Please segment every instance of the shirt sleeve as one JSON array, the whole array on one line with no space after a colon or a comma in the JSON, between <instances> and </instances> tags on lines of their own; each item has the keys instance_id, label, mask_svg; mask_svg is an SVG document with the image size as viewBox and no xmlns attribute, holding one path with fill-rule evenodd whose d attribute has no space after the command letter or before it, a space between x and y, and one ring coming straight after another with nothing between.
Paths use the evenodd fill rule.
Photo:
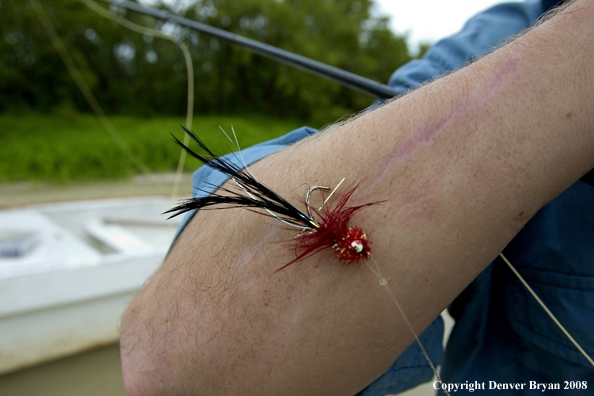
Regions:
<instances>
[{"instance_id":1,"label":"shirt sleeve","mask_svg":"<svg viewBox=\"0 0 594 396\"><path fill-rule=\"evenodd\" d=\"M432 46L422 59L414 60L408 63L394 72L389 81L389 85L402 93L418 88L424 83L428 82L440 76L446 72L454 70L482 55L497 48L512 36L535 24L544 10L540 0L529 0L522 3L502 3L489 8L469 19L458 33L439 41Z\"/></svg>"}]
</instances>

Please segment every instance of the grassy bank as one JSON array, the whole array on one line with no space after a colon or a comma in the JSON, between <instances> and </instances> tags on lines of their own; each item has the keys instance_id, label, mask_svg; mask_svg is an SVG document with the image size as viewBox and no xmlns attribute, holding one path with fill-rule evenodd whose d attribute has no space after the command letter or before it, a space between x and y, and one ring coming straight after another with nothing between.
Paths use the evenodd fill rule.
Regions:
<instances>
[{"instance_id":1,"label":"grassy bank","mask_svg":"<svg viewBox=\"0 0 594 396\"><path fill-rule=\"evenodd\" d=\"M21 115L0 115L0 182L29 181L44 181L54 183L67 183L73 181L87 181L103 179L119 179L128 177L141 172L119 147L93 115L73 114L65 116L45 114L29 113ZM125 116L117 116L109 118L127 143L152 172L170 172L176 169L180 151L172 141L170 132L181 138L183 133L179 125L184 123L184 118L166 117L141 118ZM279 136L302 125L300 121L276 119L262 116L239 117L223 116L196 116L192 129L217 153L230 152L226 139L220 131L218 125L230 132L232 124L237 134L242 148ZM186 162L186 170L190 171L199 167L199 162L189 158Z\"/></svg>"}]
</instances>

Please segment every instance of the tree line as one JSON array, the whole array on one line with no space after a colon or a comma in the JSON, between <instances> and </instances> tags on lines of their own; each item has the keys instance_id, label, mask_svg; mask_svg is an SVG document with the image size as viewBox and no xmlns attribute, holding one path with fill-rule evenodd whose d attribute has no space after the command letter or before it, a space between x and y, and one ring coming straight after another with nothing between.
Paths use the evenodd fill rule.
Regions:
<instances>
[{"instance_id":1,"label":"tree line","mask_svg":"<svg viewBox=\"0 0 594 396\"><path fill-rule=\"evenodd\" d=\"M396 68L412 59L405 38L390 31L388 18L372 12L373 0L202 0L162 3L152 0L151 5L209 25L264 42L385 83ZM171 42L133 32L95 13L77 0L40 0L64 45L98 100L108 113L146 116L184 114L186 107L186 78L184 58L178 47ZM278 63L203 34L185 30L112 5L111 10L138 24L176 34L190 47L195 71L195 112L199 114L238 114L255 113L325 122L368 106L374 99L334 83ZM37 18L30 3L19 0L0 0L0 112L37 111L89 111L88 106L68 73Z\"/></svg>"}]
</instances>

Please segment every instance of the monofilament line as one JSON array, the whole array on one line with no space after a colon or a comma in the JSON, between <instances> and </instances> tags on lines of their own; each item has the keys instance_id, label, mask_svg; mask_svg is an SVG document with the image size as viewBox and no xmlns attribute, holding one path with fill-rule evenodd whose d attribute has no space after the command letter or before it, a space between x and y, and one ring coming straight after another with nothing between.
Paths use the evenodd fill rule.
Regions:
<instances>
[{"instance_id":1,"label":"monofilament line","mask_svg":"<svg viewBox=\"0 0 594 396\"><path fill-rule=\"evenodd\" d=\"M499 255L508 266L514 273L524 286L540 305L559 328L581 353L589 362L594 367L594 362L592 359L563 326L528 284L511 263L501 252Z\"/></svg>"},{"instance_id":2,"label":"monofilament line","mask_svg":"<svg viewBox=\"0 0 594 396\"><path fill-rule=\"evenodd\" d=\"M365 260L366 265L370 270L378 279L380 286L384 287L390 297L413 336L421 351L435 375L438 381L442 382L441 378L436 368L431 360L418 335L404 311L388 284L389 278L388 279L384 277L378 264L372 256L369 260ZM442 390L446 395L450 396L449 392L443 388ZM370 261L373 261L374 266L370 265Z\"/></svg>"},{"instance_id":3,"label":"monofilament line","mask_svg":"<svg viewBox=\"0 0 594 396\"><path fill-rule=\"evenodd\" d=\"M36 0L29 0L37 17L56 51L62 60L71 77L81 92L87 103L103 126L107 132L116 143L122 151L138 169L150 178L150 169L134 151L128 144L121 134L107 116L84 79L80 71L69 54L41 3Z\"/></svg>"},{"instance_id":4,"label":"monofilament line","mask_svg":"<svg viewBox=\"0 0 594 396\"><path fill-rule=\"evenodd\" d=\"M190 51L182 39L155 29L150 28L136 24L125 18L100 6L92 0L79 0L92 10L102 16L116 22L132 31L137 33L167 40L175 44L179 47L183 54L186 66L187 82L187 91L186 128L192 130L194 101L194 69ZM181 149L171 195L171 199L175 200L178 196L182 173L186 158L186 151ZM183 143L189 145L189 136L185 135Z\"/></svg>"}]
</instances>

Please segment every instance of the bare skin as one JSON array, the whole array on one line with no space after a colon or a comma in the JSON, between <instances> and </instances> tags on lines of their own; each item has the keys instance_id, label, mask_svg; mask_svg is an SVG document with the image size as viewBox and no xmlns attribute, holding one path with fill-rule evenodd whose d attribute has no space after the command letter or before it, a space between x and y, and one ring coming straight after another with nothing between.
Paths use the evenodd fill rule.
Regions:
<instances>
[{"instance_id":1,"label":"bare skin","mask_svg":"<svg viewBox=\"0 0 594 396\"><path fill-rule=\"evenodd\" d=\"M594 167L594 67L594 3L579 0L564 11L507 46L461 70L329 132L316 136L260 161L250 168L260 180L297 204L309 185L335 186L344 176L349 184L360 184L351 204L387 200L358 214L352 222L368 232L374 256L412 323L419 333L488 265L537 210ZM127 309L122 322L122 357L125 386L130 395L349 395L357 392L383 373L414 339L375 276L363 265L341 266L329 250L290 266L275 275L274 271L294 258L293 250L277 242L290 240L296 233L274 221L241 209L199 212L182 234L171 254Z\"/></svg>"}]
</instances>

